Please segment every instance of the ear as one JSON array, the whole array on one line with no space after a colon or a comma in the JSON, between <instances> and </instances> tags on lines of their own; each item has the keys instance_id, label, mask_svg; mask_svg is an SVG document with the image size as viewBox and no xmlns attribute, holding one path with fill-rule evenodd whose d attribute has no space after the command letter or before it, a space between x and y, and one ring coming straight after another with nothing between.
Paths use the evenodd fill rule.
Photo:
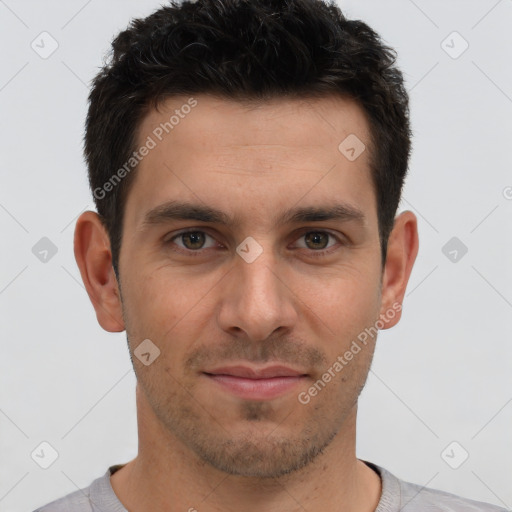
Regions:
<instances>
[{"instance_id":1,"label":"ear","mask_svg":"<svg viewBox=\"0 0 512 512\"><path fill-rule=\"evenodd\" d=\"M125 328L122 312L122 308L118 284L112 264L112 257L109 238L106 230L97 213L90 211L86 211L79 216L76 224L74 238L74 254L87 292L95 310L99 324L108 332L122 332Z\"/></svg>"},{"instance_id":2,"label":"ear","mask_svg":"<svg viewBox=\"0 0 512 512\"><path fill-rule=\"evenodd\" d=\"M380 313L380 318L384 324L383 330L392 327L398 323L401 317L402 304L409 278L418 252L419 242L417 227L417 219L412 211L404 211L395 218L394 226L388 241L386 261L384 266L382 286L382 297ZM394 312L392 319L390 312Z\"/></svg>"}]
</instances>

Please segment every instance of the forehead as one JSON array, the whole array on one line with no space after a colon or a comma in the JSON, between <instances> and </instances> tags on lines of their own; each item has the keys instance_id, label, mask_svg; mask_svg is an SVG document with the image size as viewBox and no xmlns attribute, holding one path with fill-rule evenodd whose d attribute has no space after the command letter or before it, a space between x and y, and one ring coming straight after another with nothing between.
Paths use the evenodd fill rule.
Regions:
<instances>
[{"instance_id":1,"label":"forehead","mask_svg":"<svg viewBox=\"0 0 512 512\"><path fill-rule=\"evenodd\" d=\"M270 100L256 100L236 101L209 95L197 95L195 96L177 96L169 98L147 113L139 128L139 141L148 135L153 135L157 142L182 144L227 145L239 145L253 151L255 146L263 144L274 145L280 144L298 148L317 145L322 146L322 150L333 144L336 150L339 142L352 133L363 139L368 140L369 128L364 110L352 99L332 95L320 98L274 98Z\"/></svg>"},{"instance_id":2,"label":"forehead","mask_svg":"<svg viewBox=\"0 0 512 512\"><path fill-rule=\"evenodd\" d=\"M369 168L370 131L364 111L355 101L339 97L288 99L244 103L205 95L171 97L148 113L141 123L138 132L138 147L151 146L138 165L126 206L126 220L140 223L147 211L170 200L187 199L231 212L232 216L240 218L240 209L263 220L267 211L269 220L286 203L295 203L307 199L309 206L319 205L336 197L364 209L371 209L374 203L374 195Z\"/></svg>"}]
</instances>

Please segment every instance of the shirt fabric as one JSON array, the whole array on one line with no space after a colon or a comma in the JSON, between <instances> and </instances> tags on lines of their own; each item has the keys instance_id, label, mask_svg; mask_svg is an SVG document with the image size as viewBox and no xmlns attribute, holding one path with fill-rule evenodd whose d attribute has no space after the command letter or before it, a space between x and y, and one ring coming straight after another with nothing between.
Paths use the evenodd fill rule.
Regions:
<instances>
[{"instance_id":1,"label":"shirt fabric","mask_svg":"<svg viewBox=\"0 0 512 512\"><path fill-rule=\"evenodd\" d=\"M490 504L461 497L457 495L411 483L400 479L384 468L368 461L361 460L381 477L382 493L375 512L508 512L506 509ZM116 496L111 485L110 476L124 465L120 464L109 467L106 473L101 477L93 481L90 486L74 492L33 511L35 512L128 512Z\"/></svg>"}]
</instances>

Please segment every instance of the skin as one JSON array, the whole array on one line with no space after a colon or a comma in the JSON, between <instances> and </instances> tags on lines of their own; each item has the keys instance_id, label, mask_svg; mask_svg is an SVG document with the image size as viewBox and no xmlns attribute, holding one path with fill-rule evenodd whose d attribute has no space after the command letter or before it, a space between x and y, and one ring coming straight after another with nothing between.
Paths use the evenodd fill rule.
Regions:
<instances>
[{"instance_id":1,"label":"skin","mask_svg":"<svg viewBox=\"0 0 512 512\"><path fill-rule=\"evenodd\" d=\"M120 284L112 270L109 238L95 212L84 212L77 221L74 252L100 325L109 332L126 331L137 380L139 455L111 477L112 489L130 512L188 510L209 511L375 511L381 494L381 478L355 455L357 402L370 368L376 337L372 338L308 404L299 403L298 394L308 390L366 328L383 319L380 328L389 328L399 322L401 305L418 249L417 218L408 210L397 216L389 241L385 267L381 262L375 193L369 172L369 148L351 162L337 148L347 135L354 134L369 147L369 127L363 110L352 101L338 97L277 100L250 106L205 95L196 95L197 105L140 163L127 199L119 264ZM215 367L239 364L261 367L281 363L307 374L290 392L269 400L248 400L232 395L202 373ZM149 210L175 199L216 207L236 219L232 226L185 220L144 223ZM341 201L363 212L364 220L328 220L276 225L273 217L284 210L299 206L322 206ZM140 143L189 99L173 96L143 118L138 134ZM255 239L263 251L254 262L248 264L235 250L248 235ZM159 348L161 354L147 367L132 352L147 338ZM203 231L198 240L175 236L185 228ZM315 232L319 238L308 238L307 231ZM322 249L330 253L314 257Z\"/></svg>"}]
</instances>

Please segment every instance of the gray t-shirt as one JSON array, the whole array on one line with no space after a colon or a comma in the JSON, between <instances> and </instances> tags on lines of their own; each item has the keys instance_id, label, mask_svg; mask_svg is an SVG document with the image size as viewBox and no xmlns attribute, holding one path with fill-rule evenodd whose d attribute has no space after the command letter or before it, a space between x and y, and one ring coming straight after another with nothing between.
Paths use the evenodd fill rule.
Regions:
<instances>
[{"instance_id":1,"label":"gray t-shirt","mask_svg":"<svg viewBox=\"0 0 512 512\"><path fill-rule=\"evenodd\" d=\"M364 460L362 461L379 474L382 484L382 494L375 512L475 512L508 512L506 509L485 503L464 498L453 494L419 485L401 480L382 467ZM124 507L115 494L110 483L110 476L124 465L115 465L110 467L103 476L93 481L89 487L79 490L39 508L35 512L128 512Z\"/></svg>"}]
</instances>

